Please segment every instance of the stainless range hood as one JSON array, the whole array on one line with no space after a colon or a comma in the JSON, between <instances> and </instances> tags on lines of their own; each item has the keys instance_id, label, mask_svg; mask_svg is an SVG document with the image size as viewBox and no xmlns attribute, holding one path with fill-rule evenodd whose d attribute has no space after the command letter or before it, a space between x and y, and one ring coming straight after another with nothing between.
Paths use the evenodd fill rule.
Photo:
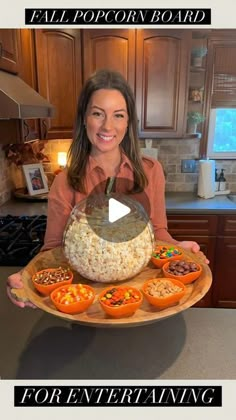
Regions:
<instances>
[{"instance_id":1,"label":"stainless range hood","mask_svg":"<svg viewBox=\"0 0 236 420\"><path fill-rule=\"evenodd\" d=\"M55 113L55 108L45 99L41 96L21 79L17 76L0 70L0 119L23 119L46 118L52 118Z\"/></svg>"}]
</instances>

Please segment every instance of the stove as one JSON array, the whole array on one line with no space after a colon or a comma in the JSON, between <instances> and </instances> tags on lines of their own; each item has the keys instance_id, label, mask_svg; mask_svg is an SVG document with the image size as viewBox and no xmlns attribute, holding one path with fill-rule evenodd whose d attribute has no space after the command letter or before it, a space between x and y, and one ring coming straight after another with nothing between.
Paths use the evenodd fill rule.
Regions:
<instances>
[{"instance_id":1,"label":"stove","mask_svg":"<svg viewBox=\"0 0 236 420\"><path fill-rule=\"evenodd\" d=\"M46 227L47 215L33 216L16 216L8 215L6 216L0 216L0 266L25 266L40 250L43 244Z\"/></svg>"}]
</instances>

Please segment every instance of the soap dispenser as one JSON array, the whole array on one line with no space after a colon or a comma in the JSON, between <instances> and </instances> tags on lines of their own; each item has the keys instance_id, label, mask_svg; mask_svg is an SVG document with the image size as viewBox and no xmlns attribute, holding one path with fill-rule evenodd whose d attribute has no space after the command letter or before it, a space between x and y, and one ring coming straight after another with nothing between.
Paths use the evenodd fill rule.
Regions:
<instances>
[{"instance_id":1,"label":"soap dispenser","mask_svg":"<svg viewBox=\"0 0 236 420\"><path fill-rule=\"evenodd\" d=\"M219 181L219 176L218 171L219 170L215 169L215 191L219 191L219 184L220 186Z\"/></svg>"},{"instance_id":2,"label":"soap dispenser","mask_svg":"<svg viewBox=\"0 0 236 420\"><path fill-rule=\"evenodd\" d=\"M224 174L224 169L221 169L221 171L219 177L219 190L221 191L225 191L226 189L226 180Z\"/></svg>"}]
</instances>

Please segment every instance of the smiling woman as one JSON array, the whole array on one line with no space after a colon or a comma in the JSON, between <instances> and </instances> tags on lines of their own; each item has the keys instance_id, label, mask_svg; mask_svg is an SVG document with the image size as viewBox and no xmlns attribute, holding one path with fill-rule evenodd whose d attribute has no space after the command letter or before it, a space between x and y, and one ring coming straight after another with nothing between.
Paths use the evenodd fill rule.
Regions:
<instances>
[{"instance_id":1,"label":"smiling woman","mask_svg":"<svg viewBox=\"0 0 236 420\"><path fill-rule=\"evenodd\" d=\"M115 176L117 180L118 192L122 194L131 195L148 215L148 222L152 225L156 240L159 240L174 244L179 243L167 232L167 222L165 204L165 179L161 165L157 160L141 155L138 134L138 128L136 108L134 95L128 83L120 73L108 70L100 70L92 75L84 85L79 98L74 135L68 155L68 166L56 176L49 192L47 226L43 251L62 246L67 224L72 211L82 200L94 195L94 191L104 193L104 186L108 177ZM19 274L8 279L8 296L16 303L12 297L10 289L18 284L21 288L22 284L19 278ZM196 242L190 241L179 242L180 247L190 249L194 252L198 252L200 248ZM97 266L103 266L101 262L95 259L90 268L95 271ZM126 217L124 217L123 231L130 231L130 227ZM116 264L114 278L118 277L119 264ZM140 235L136 235L133 241L137 242ZM148 203L142 201L145 193ZM105 241L100 234L98 240ZM94 252L95 257L98 252L96 248Z\"/></svg>"},{"instance_id":2,"label":"smiling woman","mask_svg":"<svg viewBox=\"0 0 236 420\"><path fill-rule=\"evenodd\" d=\"M86 131L92 146L91 155L96 158L97 162L101 164L106 171L108 176L116 176L120 162L120 153L119 146L124 138L127 130L128 122L128 116L126 103L124 98L120 92L116 90L109 90L101 89L101 90L94 92L89 102L85 118ZM115 152L117 161L114 166L114 154ZM107 160L104 163L104 153L106 153ZM111 163L110 156L112 156L112 161Z\"/></svg>"}]
</instances>

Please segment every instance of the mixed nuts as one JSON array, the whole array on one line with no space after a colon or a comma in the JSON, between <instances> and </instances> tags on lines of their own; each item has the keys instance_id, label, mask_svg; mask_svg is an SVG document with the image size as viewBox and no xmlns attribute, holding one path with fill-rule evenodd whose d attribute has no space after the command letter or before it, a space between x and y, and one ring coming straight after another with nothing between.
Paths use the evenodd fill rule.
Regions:
<instances>
[{"instance_id":1,"label":"mixed nuts","mask_svg":"<svg viewBox=\"0 0 236 420\"><path fill-rule=\"evenodd\" d=\"M155 279L151 281L150 281L147 286L145 290L145 292L152 296L160 298L165 298L168 296L181 292L184 289L174 284L171 280L163 279Z\"/></svg>"},{"instance_id":2,"label":"mixed nuts","mask_svg":"<svg viewBox=\"0 0 236 420\"><path fill-rule=\"evenodd\" d=\"M53 270L48 270L46 269L38 273L36 273L33 279L36 283L47 286L52 284L59 283L63 281L69 280L71 276L69 268L64 268L60 267Z\"/></svg>"}]
</instances>

